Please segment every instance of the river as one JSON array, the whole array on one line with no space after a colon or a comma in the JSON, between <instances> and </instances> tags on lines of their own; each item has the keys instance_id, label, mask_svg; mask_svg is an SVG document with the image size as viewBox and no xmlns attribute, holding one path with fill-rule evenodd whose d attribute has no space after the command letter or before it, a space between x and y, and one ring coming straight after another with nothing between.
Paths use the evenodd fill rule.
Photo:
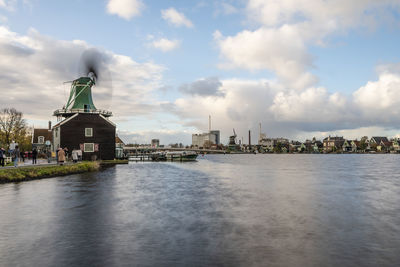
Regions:
<instances>
[{"instance_id":1,"label":"river","mask_svg":"<svg viewBox=\"0 0 400 267\"><path fill-rule=\"evenodd\" d=\"M398 155L260 155L212 155L200 156L197 162L177 163L158 162L134 163L107 168L103 171L11 184L0 184L0 266L400 266L400 159Z\"/></svg>"}]
</instances>

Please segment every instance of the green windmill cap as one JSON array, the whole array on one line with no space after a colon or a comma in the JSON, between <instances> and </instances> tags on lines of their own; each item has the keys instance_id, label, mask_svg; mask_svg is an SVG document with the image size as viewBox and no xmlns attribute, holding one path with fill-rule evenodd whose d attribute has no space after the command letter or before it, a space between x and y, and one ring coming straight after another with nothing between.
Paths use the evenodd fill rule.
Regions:
<instances>
[{"instance_id":1,"label":"green windmill cap","mask_svg":"<svg viewBox=\"0 0 400 267\"><path fill-rule=\"evenodd\" d=\"M73 81L72 86L75 90L74 89L75 94L74 94L73 98L75 98L72 106L71 109L79 109L92 110L96 110L96 108L93 103L91 88L95 84L94 80L89 77L81 77Z\"/></svg>"}]
</instances>

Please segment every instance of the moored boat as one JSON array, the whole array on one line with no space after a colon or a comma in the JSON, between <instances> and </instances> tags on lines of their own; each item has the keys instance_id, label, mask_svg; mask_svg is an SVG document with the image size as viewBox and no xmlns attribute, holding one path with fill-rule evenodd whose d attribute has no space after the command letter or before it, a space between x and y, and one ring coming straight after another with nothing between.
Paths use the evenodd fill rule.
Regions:
<instances>
[{"instance_id":1,"label":"moored boat","mask_svg":"<svg viewBox=\"0 0 400 267\"><path fill-rule=\"evenodd\" d=\"M196 152L192 151L174 151L172 152L167 152L166 155L166 159L170 161L195 161L198 155Z\"/></svg>"}]
</instances>

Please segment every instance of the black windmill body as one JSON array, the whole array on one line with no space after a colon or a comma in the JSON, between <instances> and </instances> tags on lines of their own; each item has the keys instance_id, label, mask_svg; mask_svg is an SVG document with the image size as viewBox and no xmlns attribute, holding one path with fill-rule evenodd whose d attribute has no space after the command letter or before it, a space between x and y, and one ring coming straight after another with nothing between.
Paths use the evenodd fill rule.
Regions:
<instances>
[{"instance_id":1,"label":"black windmill body","mask_svg":"<svg viewBox=\"0 0 400 267\"><path fill-rule=\"evenodd\" d=\"M57 117L59 121L53 128L53 152L60 148L67 148L69 152L76 150L82 150L82 160L90 160L101 159L106 160L115 158L115 143L116 125L108 119L113 114L109 111L96 108L93 102L92 93L92 88L95 90L99 78L102 73L100 70L101 54L91 50L84 53L82 57L83 69L84 76L72 81L70 94L66 105L61 109L56 110L53 115Z\"/></svg>"}]
</instances>

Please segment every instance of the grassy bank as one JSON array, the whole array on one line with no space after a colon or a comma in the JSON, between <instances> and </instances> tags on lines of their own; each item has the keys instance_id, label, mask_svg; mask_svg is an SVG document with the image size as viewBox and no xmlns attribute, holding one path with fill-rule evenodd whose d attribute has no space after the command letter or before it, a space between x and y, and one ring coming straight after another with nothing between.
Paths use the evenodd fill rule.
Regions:
<instances>
[{"instance_id":1,"label":"grassy bank","mask_svg":"<svg viewBox=\"0 0 400 267\"><path fill-rule=\"evenodd\" d=\"M119 164L128 164L129 162L128 160L116 159L114 160L104 160L100 161L100 165L103 167L116 165Z\"/></svg>"},{"instance_id":2,"label":"grassy bank","mask_svg":"<svg viewBox=\"0 0 400 267\"><path fill-rule=\"evenodd\" d=\"M99 162L83 162L81 163L68 165L58 166L46 166L24 167L16 168L0 169L0 183L15 182L31 180L52 177L86 172L95 171L99 170L100 166Z\"/></svg>"}]
</instances>

